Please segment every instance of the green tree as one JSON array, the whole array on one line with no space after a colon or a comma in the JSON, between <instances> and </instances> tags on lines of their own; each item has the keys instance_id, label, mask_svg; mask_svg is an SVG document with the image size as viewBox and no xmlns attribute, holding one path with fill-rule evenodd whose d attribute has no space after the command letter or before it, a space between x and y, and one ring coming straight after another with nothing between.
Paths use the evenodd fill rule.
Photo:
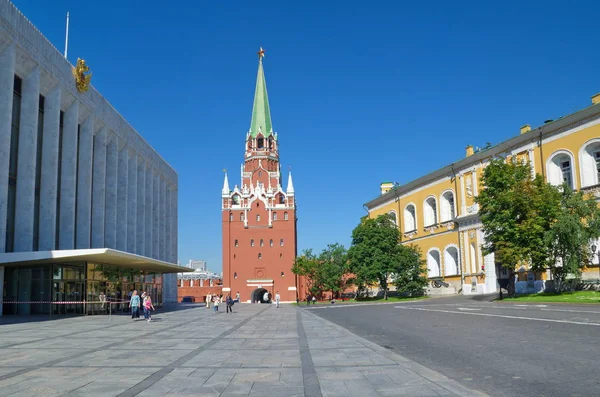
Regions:
<instances>
[{"instance_id":1,"label":"green tree","mask_svg":"<svg viewBox=\"0 0 600 397\"><path fill-rule=\"evenodd\" d=\"M427 284L426 270L426 261L422 256L420 248L415 245L399 245L398 266L392 277L393 281L397 288L397 291L401 294L405 294L409 296L419 296L423 295Z\"/></svg>"},{"instance_id":2,"label":"green tree","mask_svg":"<svg viewBox=\"0 0 600 397\"><path fill-rule=\"evenodd\" d=\"M344 246L338 243L330 244L319 254L319 271L320 285L322 285L324 291L330 291L333 297L337 296L353 283L353 279L349 277L349 267L347 251Z\"/></svg>"},{"instance_id":3,"label":"green tree","mask_svg":"<svg viewBox=\"0 0 600 397\"><path fill-rule=\"evenodd\" d=\"M308 289L313 295L323 290L320 284L321 281L319 273L319 263L318 259L311 249L305 249L302 253L302 255L296 258L292 267L292 272L297 275L304 277Z\"/></svg>"},{"instance_id":4,"label":"green tree","mask_svg":"<svg viewBox=\"0 0 600 397\"><path fill-rule=\"evenodd\" d=\"M556 291L561 292L564 288L564 281L569 274L579 276L583 267L590 262L592 253L589 244L600 236L600 211L595 200L586 198L582 192L573 192L568 186L564 185L560 196L559 209L556 219L545 233L545 245L547 253L547 260L545 264L551 272ZM536 264L536 270L542 270L541 266Z\"/></svg>"},{"instance_id":5,"label":"green tree","mask_svg":"<svg viewBox=\"0 0 600 397\"><path fill-rule=\"evenodd\" d=\"M352 232L352 244L348 252L350 271L355 275L358 286L366 286L376 282L384 292L384 298L387 299L388 281L389 276L400 268L400 235L399 231L390 215L386 214L374 218L362 219L360 223Z\"/></svg>"},{"instance_id":6,"label":"green tree","mask_svg":"<svg viewBox=\"0 0 600 397\"><path fill-rule=\"evenodd\" d=\"M539 174L532 178L531 166L515 161L506 161L501 158L494 158L485 168L482 179L483 188L476 199L479 206L479 213L486 238L483 247L483 254L495 253L496 268L505 267L510 269L508 289L510 295L514 295L514 269L520 263L529 263L536 266L541 266L546 263L547 252L544 247L545 234L556 217L560 195L556 188L547 184ZM499 295L502 299L502 289Z\"/></svg>"}]
</instances>

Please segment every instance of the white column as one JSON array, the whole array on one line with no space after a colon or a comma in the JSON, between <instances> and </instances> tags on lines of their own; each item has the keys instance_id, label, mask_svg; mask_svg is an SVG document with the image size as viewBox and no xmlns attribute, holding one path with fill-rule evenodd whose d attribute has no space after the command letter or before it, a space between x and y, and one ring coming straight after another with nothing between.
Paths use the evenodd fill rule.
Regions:
<instances>
[{"instance_id":1,"label":"white column","mask_svg":"<svg viewBox=\"0 0 600 397\"><path fill-rule=\"evenodd\" d=\"M92 199L92 173L93 151L94 127L94 118L91 114L81 126L79 144L77 194L77 221L76 248L81 249L90 248Z\"/></svg>"},{"instance_id":2,"label":"white column","mask_svg":"<svg viewBox=\"0 0 600 397\"><path fill-rule=\"evenodd\" d=\"M127 252L136 253L136 233L137 199L137 160L138 156L136 152L132 150L129 150L128 154L129 156L128 163L127 202L128 200L127 213Z\"/></svg>"},{"instance_id":3,"label":"white column","mask_svg":"<svg viewBox=\"0 0 600 397\"><path fill-rule=\"evenodd\" d=\"M118 169L117 205L116 241L116 246L118 250L127 251L127 190L128 168L128 150L125 146L125 141L119 138Z\"/></svg>"},{"instance_id":4,"label":"white column","mask_svg":"<svg viewBox=\"0 0 600 397\"><path fill-rule=\"evenodd\" d=\"M145 175L146 165L144 159L140 156L138 156L137 163L137 207L136 222L137 220L136 229L136 253L139 255L144 255L145 251L144 247L145 243L145 210L146 206L145 199Z\"/></svg>"},{"instance_id":5,"label":"white column","mask_svg":"<svg viewBox=\"0 0 600 397\"><path fill-rule=\"evenodd\" d=\"M117 214L117 201L118 179L118 137L112 133L108 140L106 156L106 183L105 206L104 244L105 247L116 249L116 236Z\"/></svg>"},{"instance_id":6,"label":"white column","mask_svg":"<svg viewBox=\"0 0 600 397\"><path fill-rule=\"evenodd\" d=\"M465 215L466 213L466 197L464 175L460 173L459 177L460 181L461 197L461 211L460 215Z\"/></svg>"},{"instance_id":7,"label":"white column","mask_svg":"<svg viewBox=\"0 0 600 397\"><path fill-rule=\"evenodd\" d=\"M16 55L15 44L13 43L0 54L0 254L5 252L7 217L8 180L11 137L12 112L13 102L15 59Z\"/></svg>"},{"instance_id":8,"label":"white column","mask_svg":"<svg viewBox=\"0 0 600 397\"><path fill-rule=\"evenodd\" d=\"M40 251L54 250L56 242L57 203L56 205L58 193L58 169L59 149L60 119L61 89L57 85L45 98L43 128L41 179L40 184L39 241L38 247Z\"/></svg>"},{"instance_id":9,"label":"white column","mask_svg":"<svg viewBox=\"0 0 600 397\"><path fill-rule=\"evenodd\" d=\"M159 212L160 204L159 199L160 179L158 174L155 171L153 174L153 233L152 231L153 245L152 258L158 259L159 255L159 237L160 239L159 230Z\"/></svg>"},{"instance_id":10,"label":"white column","mask_svg":"<svg viewBox=\"0 0 600 397\"><path fill-rule=\"evenodd\" d=\"M68 249L73 249L75 240L74 232L75 226L75 204L76 182L77 160L77 144L79 108L79 102L76 100L64 114L63 123L62 152L61 157L61 177L59 232L59 249L63 250Z\"/></svg>"},{"instance_id":11,"label":"white column","mask_svg":"<svg viewBox=\"0 0 600 397\"><path fill-rule=\"evenodd\" d=\"M171 188L167 183L166 189L165 212L166 217L165 222L165 239L164 237L165 243L165 261L170 262L171 260L171 252L172 248L171 243L171 224L172 226L171 219Z\"/></svg>"},{"instance_id":12,"label":"white column","mask_svg":"<svg viewBox=\"0 0 600 397\"><path fill-rule=\"evenodd\" d=\"M18 149L16 195L16 203L14 252L33 251L33 239L35 204L36 163L37 155L38 127L40 84L40 69L37 65L33 70L22 82L20 122Z\"/></svg>"},{"instance_id":13,"label":"white column","mask_svg":"<svg viewBox=\"0 0 600 397\"><path fill-rule=\"evenodd\" d=\"M160 246L159 259L165 261L166 233L166 181L164 177L165 176L161 176L160 181L160 229L159 233L160 239Z\"/></svg>"},{"instance_id":14,"label":"white column","mask_svg":"<svg viewBox=\"0 0 600 397\"><path fill-rule=\"evenodd\" d=\"M146 204L145 213L145 234L144 255L147 257L153 257L153 196L153 183L154 179L153 174L153 170L150 163L147 163L145 173L145 206Z\"/></svg>"},{"instance_id":15,"label":"white column","mask_svg":"<svg viewBox=\"0 0 600 397\"><path fill-rule=\"evenodd\" d=\"M107 141L108 127L104 126L95 134L93 161L93 176L92 199L91 248L100 248L105 247L105 213L106 209L107 159Z\"/></svg>"},{"instance_id":16,"label":"white column","mask_svg":"<svg viewBox=\"0 0 600 397\"><path fill-rule=\"evenodd\" d=\"M477 168L473 168L472 172L471 176L472 174L473 193L473 197L477 197L478 193L477 173Z\"/></svg>"},{"instance_id":17,"label":"white column","mask_svg":"<svg viewBox=\"0 0 600 397\"><path fill-rule=\"evenodd\" d=\"M531 168L532 178L535 178L536 173L535 166L534 153L534 149L532 148L530 149L528 149L528 154L530 166Z\"/></svg>"}]
</instances>

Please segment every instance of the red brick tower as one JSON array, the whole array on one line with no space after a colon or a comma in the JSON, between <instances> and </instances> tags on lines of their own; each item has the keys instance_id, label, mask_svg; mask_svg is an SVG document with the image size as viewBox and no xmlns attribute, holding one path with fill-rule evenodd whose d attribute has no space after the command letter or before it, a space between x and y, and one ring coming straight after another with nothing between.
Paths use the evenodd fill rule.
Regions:
<instances>
[{"instance_id":1,"label":"red brick tower","mask_svg":"<svg viewBox=\"0 0 600 397\"><path fill-rule=\"evenodd\" d=\"M296 205L291 173L289 174L286 189L283 189L279 158L279 144L277 134L273 132L262 60L265 51L259 50L259 64L250 130L246 134L244 162L242 166L241 185L230 190L226 173L222 193L223 293L235 296L238 291L242 302L259 302L263 300L267 291L274 297L277 290L281 294L281 301L295 301L297 296L299 281L291 271L297 252L296 221Z\"/></svg>"}]
</instances>

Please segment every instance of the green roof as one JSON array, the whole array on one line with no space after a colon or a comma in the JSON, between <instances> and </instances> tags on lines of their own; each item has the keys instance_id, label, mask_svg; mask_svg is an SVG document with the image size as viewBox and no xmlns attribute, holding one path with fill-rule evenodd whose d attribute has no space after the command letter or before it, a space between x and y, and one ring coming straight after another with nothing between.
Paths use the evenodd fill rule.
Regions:
<instances>
[{"instance_id":1,"label":"green roof","mask_svg":"<svg viewBox=\"0 0 600 397\"><path fill-rule=\"evenodd\" d=\"M263 67L261 58L259 62L255 94L253 106L251 124L249 133L254 138L261 132L264 137L268 137L273 134L266 84Z\"/></svg>"}]
</instances>

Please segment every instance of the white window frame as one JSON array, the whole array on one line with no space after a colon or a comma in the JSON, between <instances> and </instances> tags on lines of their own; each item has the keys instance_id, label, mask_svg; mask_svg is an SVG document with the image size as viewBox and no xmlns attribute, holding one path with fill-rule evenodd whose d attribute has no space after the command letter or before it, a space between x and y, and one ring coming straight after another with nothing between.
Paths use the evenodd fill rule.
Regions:
<instances>
[{"instance_id":1,"label":"white window frame","mask_svg":"<svg viewBox=\"0 0 600 397\"><path fill-rule=\"evenodd\" d=\"M416 206L414 203L410 202L404 208L404 231L405 233L410 232L417 230L417 215ZM412 218L412 228L407 228L407 220L411 219L406 215L411 213L408 211L408 207L411 207L411 205L413 209Z\"/></svg>"},{"instance_id":2,"label":"white window frame","mask_svg":"<svg viewBox=\"0 0 600 397\"><path fill-rule=\"evenodd\" d=\"M563 183L563 177L561 165L554 160L558 158L565 156L569 157L570 164L571 170L571 176L572 184L571 189L576 190L578 189L576 174L576 165L573 154L567 150L562 149L556 151L549 156L546 162L547 178L548 182L556 186L561 186ZM556 175L558 171L559 175Z\"/></svg>"},{"instance_id":3,"label":"white window frame","mask_svg":"<svg viewBox=\"0 0 600 397\"><path fill-rule=\"evenodd\" d=\"M435 247L428 249L427 256L427 272L428 278L433 278L441 276L442 262L442 257L439 249ZM431 253L437 253L437 257L438 259L436 264L435 258Z\"/></svg>"},{"instance_id":4,"label":"white window frame","mask_svg":"<svg viewBox=\"0 0 600 397\"><path fill-rule=\"evenodd\" d=\"M581 187L583 188L600 184L600 180L597 165L597 160L594 155L596 152L600 152L600 138L595 138L590 140L589 140L582 145L579 151L579 164ZM591 153L588 152L588 147L596 145L598 150ZM594 172L588 172L588 168L592 168Z\"/></svg>"},{"instance_id":5,"label":"white window frame","mask_svg":"<svg viewBox=\"0 0 600 397\"><path fill-rule=\"evenodd\" d=\"M424 227L429 227L438 224L439 217L438 214L438 199L432 195L425 198L423 202L424 218ZM431 206L428 201L432 198L435 203L435 207L433 210L433 219L429 219L428 214L428 207L431 212Z\"/></svg>"},{"instance_id":6,"label":"white window frame","mask_svg":"<svg viewBox=\"0 0 600 397\"><path fill-rule=\"evenodd\" d=\"M440 203L440 210L439 208L440 216L440 223L447 222L453 220L456 216L457 211L456 208L456 196L455 192L451 189L447 189L441 193L439 201ZM452 206L448 201L445 196L449 193L452 195ZM447 208L448 212L447 216L444 216Z\"/></svg>"}]
</instances>

